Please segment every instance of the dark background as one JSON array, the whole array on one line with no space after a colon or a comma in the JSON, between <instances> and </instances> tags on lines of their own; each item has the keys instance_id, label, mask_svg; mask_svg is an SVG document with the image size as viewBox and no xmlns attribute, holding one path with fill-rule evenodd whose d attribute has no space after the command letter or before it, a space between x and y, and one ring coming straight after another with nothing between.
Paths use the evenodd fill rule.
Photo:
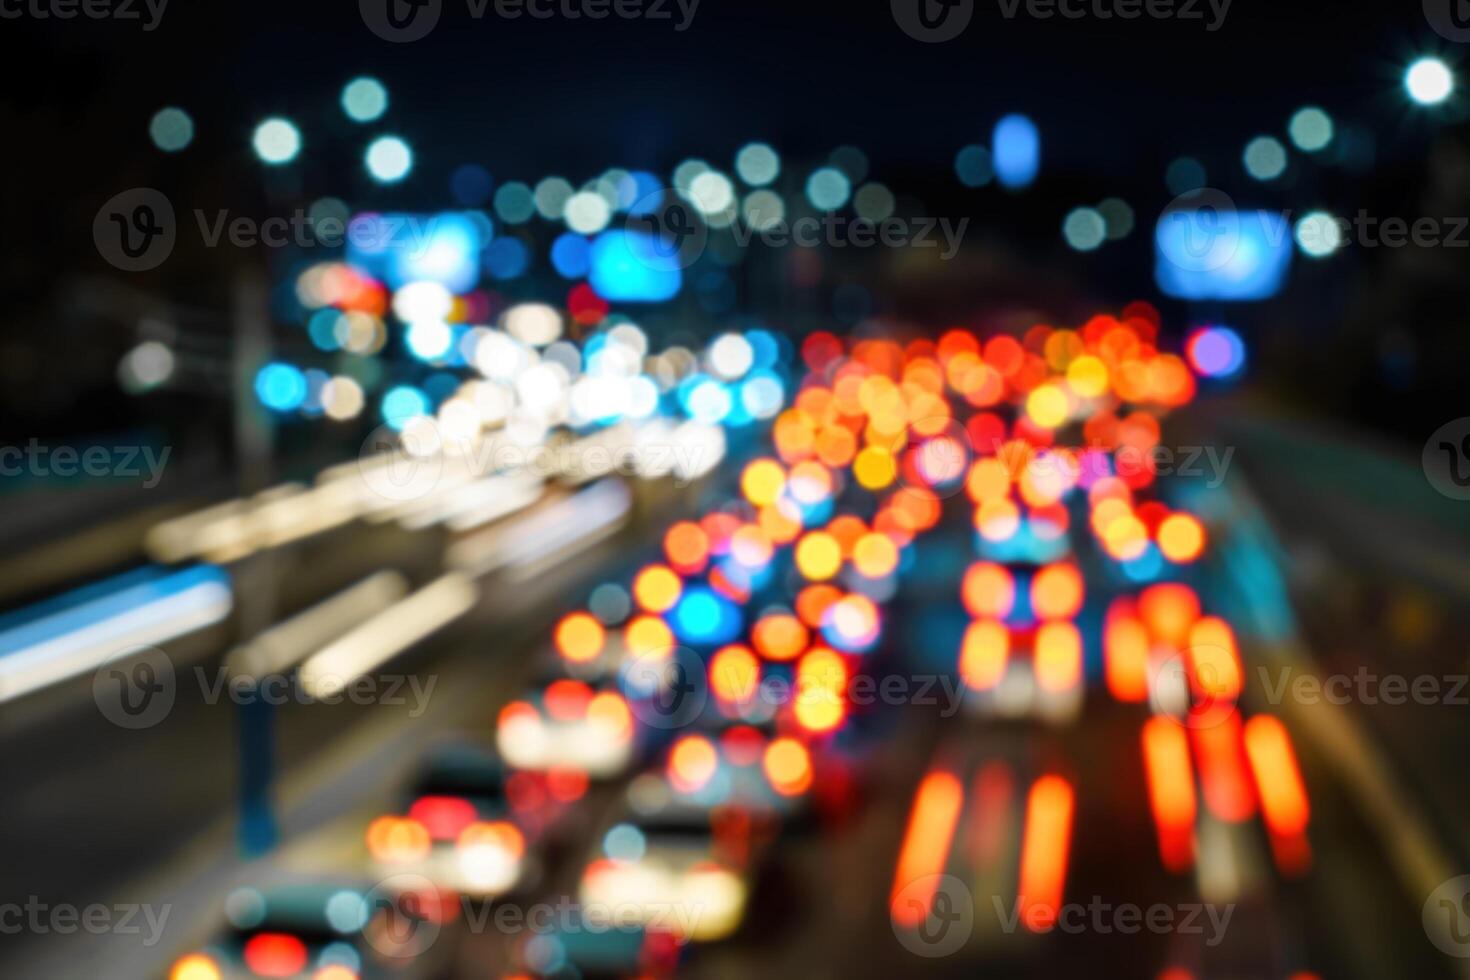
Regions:
<instances>
[{"instance_id":1,"label":"dark background","mask_svg":"<svg viewBox=\"0 0 1470 980\"><path fill-rule=\"evenodd\" d=\"M1158 296L1152 280L1151 224L1172 197L1162 178L1169 161L1186 153L1204 162L1211 182L1244 205L1413 218L1470 214L1464 97L1427 111L1409 104L1399 80L1412 58L1435 53L1457 66L1460 51L1431 31L1418 5L1235 1L1218 32L1201 20L1004 19L998 2L979 2L966 33L947 44L919 44L897 29L886 2L831 5L704 0L684 33L671 20L470 19L463 0L448 0L436 31L416 44L388 44L367 31L353 2L171 3L152 33L138 21L0 21L4 83L0 279L0 405L9 430L49 438L94 428L99 407L115 425L147 409L116 391L115 360L136 340L123 302L111 324L85 301L100 276L209 310L223 309L230 266L252 256L184 253L155 272L119 278L91 246L90 223L100 203L127 186L156 186L186 207L279 213L329 193L363 206L427 209L449 205L448 176L462 162L483 163L498 181L562 174L577 183L613 165L664 172L690 155L726 169L741 144L759 138L778 147L788 170L808 171L838 145L854 144L869 154L872 175L931 214L972 218L968 240L1044 276L1039 282L968 292L961 282L911 298L895 292L877 312L911 315L923 330L1017 298L1062 320L1072 308L1056 299L1057 276L1080 298L1114 304ZM1162 304L1171 325L1221 318L1243 332L1252 348L1253 376L1279 400L1417 445L1444 419L1453 417L1467 341L1465 275L1470 248L1414 251L1350 249L1321 264L1297 256L1288 290L1276 302L1219 309ZM954 153L968 142L985 143L997 117L1025 111L1043 131L1043 175L1027 192L963 188L953 174ZM1269 187L1245 177L1239 153L1255 134L1283 135L1289 115L1307 103L1321 106L1365 153L1334 165L1292 152L1293 170ZM1126 241L1083 256L1064 248L1057 229L1068 210L1113 194L1129 200L1139 225ZM371 184L358 161L372 133L400 133L415 148L415 174L394 189ZM274 112L291 117L303 131L303 155L289 167L268 171L248 151L253 125ZM392 100L387 117L368 128L348 122L337 107L341 84L364 72L384 80ZM147 139L147 120L163 105L182 105L196 121L195 142L181 154L161 154Z\"/></svg>"}]
</instances>

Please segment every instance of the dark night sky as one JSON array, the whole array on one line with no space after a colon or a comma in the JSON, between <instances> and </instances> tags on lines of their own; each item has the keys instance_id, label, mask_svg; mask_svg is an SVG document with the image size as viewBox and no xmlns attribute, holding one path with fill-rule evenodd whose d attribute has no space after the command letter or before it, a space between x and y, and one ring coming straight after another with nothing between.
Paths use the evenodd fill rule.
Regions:
<instances>
[{"instance_id":1,"label":"dark night sky","mask_svg":"<svg viewBox=\"0 0 1470 980\"><path fill-rule=\"evenodd\" d=\"M84 124L45 142L11 138L12 147L70 174L92 162L101 173L152 150L140 135L152 110L179 103L196 115L200 145L246 139L252 122L270 111L299 117L310 142L314 123L347 129L332 117L337 89L352 74L369 71L385 80L397 100L388 121L415 141L425 167L476 158L498 172L531 176L583 160L587 175L617 163L662 167L691 152L725 160L744 141L761 136L798 155L852 141L894 166L947 162L959 145L984 136L998 114L1018 108L1036 115L1048 137L1048 163L1126 176L1148 160L1219 145L1233 153L1254 132L1279 128L1293 109L1307 101L1384 128L1383 151L1413 150L1420 134L1400 123L1396 76L1413 54L1453 47L1432 33L1413 2L1389 5L1234 0L1222 27L1212 34L1202 21L1006 20L998 0L980 0L967 32L947 44L921 44L900 33L885 2L813 4L702 0L688 30L676 33L673 21L471 20L463 0L448 0L437 30L416 44L388 44L366 30L352 1L204 3L172 0L157 30L147 34L135 23L6 21L8 91L35 96L11 102L23 125L45 117ZM48 65L38 73L27 55L45 49Z\"/></svg>"},{"instance_id":2,"label":"dark night sky","mask_svg":"<svg viewBox=\"0 0 1470 980\"><path fill-rule=\"evenodd\" d=\"M885 0L830 5L702 0L688 30L676 32L673 21L471 20L464 0L448 0L436 31L416 44L389 44L369 32L352 0L171 1L157 30L145 33L137 22L3 20L4 193L0 195L0 287L13 298L2 331L31 337L62 275L105 271L89 236L95 209L120 188L148 185L211 207L243 207L265 195L293 206L327 192L394 209L444 206L449 172L465 161L481 162L501 181L560 173L578 183L615 164L663 171L690 155L727 168L739 145L766 139L799 167L848 142L868 151L875 176L939 214L976 213L1038 266L1074 263L1055 232L1066 209L1116 193L1132 202L1144 227L1170 199L1161 176L1169 160L1188 153L1205 161L1213 184L1256 206L1370 208L1384 214L1421 214L1431 140L1456 137L1466 100L1429 114L1408 107L1398 80L1412 58L1432 52L1457 65L1464 53L1431 30L1417 2L1353 4L1234 0L1221 29L1209 33L1203 21L1006 20L999 0L978 0L969 29L953 42L923 45L900 32ZM1314 166L1293 186L1272 189L1246 180L1240 150L1254 134L1283 132L1291 112L1309 102L1324 106L1344 129L1356 126L1376 144L1378 168L1358 177ZM1037 119L1044 137L1043 181L1029 195L967 198L952 175L954 153L967 142L985 142L997 117L1018 109ZM1335 263L1334 280L1304 278L1267 314L1304 332L1285 344L1294 369L1350 305L1346 288L1365 277L1354 264L1383 258L1366 254ZM1146 236L1136 233L1130 244L1081 267L1101 296L1121 301L1149 293L1152 266ZM1396 325L1423 345L1421 365L1463 363L1461 315L1442 323L1449 303L1438 297ZM269 113L287 115L303 129L304 155L292 167L268 173L247 152L251 128ZM391 190L370 185L360 165L361 148L384 130L407 137L416 154L414 178ZM363 72L382 78L394 99L386 119L365 128L346 121L336 102L343 82ZM163 105L181 105L196 119L196 141L184 154L162 155L147 141L147 120ZM1375 374L1374 324L1358 324L1340 381L1348 388ZM1315 311L1324 323L1301 328Z\"/></svg>"}]
</instances>

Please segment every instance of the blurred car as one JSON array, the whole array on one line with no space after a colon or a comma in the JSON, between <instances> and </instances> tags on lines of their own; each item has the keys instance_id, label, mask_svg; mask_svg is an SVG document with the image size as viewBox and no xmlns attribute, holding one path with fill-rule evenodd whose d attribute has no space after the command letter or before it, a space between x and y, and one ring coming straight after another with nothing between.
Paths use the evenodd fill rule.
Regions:
<instances>
[{"instance_id":1,"label":"blurred car","mask_svg":"<svg viewBox=\"0 0 1470 980\"><path fill-rule=\"evenodd\" d=\"M514 954L518 968L535 977L562 977L570 975L587 980L610 980L629 977L658 978L673 976L681 947L672 935L577 916L554 931L529 937L519 945Z\"/></svg>"},{"instance_id":2,"label":"blurred car","mask_svg":"<svg viewBox=\"0 0 1470 980\"><path fill-rule=\"evenodd\" d=\"M633 921L648 931L668 934L680 941L712 941L732 935L743 919L750 888L748 878L752 858L748 828L704 806L672 800L651 812L628 811L597 843L582 873L578 889L581 906L623 921Z\"/></svg>"},{"instance_id":3,"label":"blurred car","mask_svg":"<svg viewBox=\"0 0 1470 980\"><path fill-rule=\"evenodd\" d=\"M969 566L960 591L967 612L974 618L964 633L958 664L959 677L967 689L966 708L979 717L1030 718L1049 723L1070 723L1081 710L1085 684L1082 633L1076 622L1085 602L1084 578L1077 564L1068 557L1047 563L981 560Z\"/></svg>"},{"instance_id":4,"label":"blurred car","mask_svg":"<svg viewBox=\"0 0 1470 980\"><path fill-rule=\"evenodd\" d=\"M416 896L394 891L390 886L325 881L263 889L239 888L226 900L227 929L202 949L180 957L170 969L169 980L244 980L248 978L310 978L314 980L372 980L391 977L407 980L440 976L447 967L451 944L438 941L441 927L421 907Z\"/></svg>"},{"instance_id":5,"label":"blurred car","mask_svg":"<svg viewBox=\"0 0 1470 980\"><path fill-rule=\"evenodd\" d=\"M580 680L559 677L539 690L506 705L498 715L496 745L503 759L516 769L537 772L576 771L592 779L607 779L625 774L636 758L638 731L626 699L617 690L598 690Z\"/></svg>"},{"instance_id":6,"label":"blurred car","mask_svg":"<svg viewBox=\"0 0 1470 980\"><path fill-rule=\"evenodd\" d=\"M485 745L467 742L446 745L430 753L409 792L402 813L380 816L369 825L365 838L376 871L380 874L414 873L425 877L442 889L475 898L488 898L503 894L534 875L536 869L527 843L540 828L520 817L507 794L508 774L495 752Z\"/></svg>"},{"instance_id":7,"label":"blurred car","mask_svg":"<svg viewBox=\"0 0 1470 980\"><path fill-rule=\"evenodd\" d=\"M664 759L668 782L677 794L709 805L736 808L758 819L772 819L784 831L799 832L808 829L813 821L811 791L815 775L815 762L810 747L798 738L780 734L775 722L730 724L721 720L705 731L679 737L672 743ZM709 754L701 743L707 743L714 751L714 766L708 766Z\"/></svg>"}]
</instances>

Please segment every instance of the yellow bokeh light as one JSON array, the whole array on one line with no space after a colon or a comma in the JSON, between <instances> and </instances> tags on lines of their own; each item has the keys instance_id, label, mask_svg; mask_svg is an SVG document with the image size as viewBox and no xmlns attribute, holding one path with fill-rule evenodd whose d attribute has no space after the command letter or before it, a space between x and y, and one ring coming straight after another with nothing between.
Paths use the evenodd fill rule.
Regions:
<instances>
[{"instance_id":1,"label":"yellow bokeh light","mask_svg":"<svg viewBox=\"0 0 1470 980\"><path fill-rule=\"evenodd\" d=\"M972 466L966 482L966 490L971 499L977 503L989 500L997 500L1006 498L1012 485L1009 471L1005 464L997 458L987 457L979 460Z\"/></svg>"},{"instance_id":2,"label":"yellow bokeh light","mask_svg":"<svg viewBox=\"0 0 1470 980\"><path fill-rule=\"evenodd\" d=\"M1124 561L1135 559L1142 555L1147 548L1149 541L1147 527L1132 512L1120 516L1108 523L1103 533L1103 542L1107 551L1116 559Z\"/></svg>"},{"instance_id":3,"label":"yellow bokeh light","mask_svg":"<svg viewBox=\"0 0 1470 980\"><path fill-rule=\"evenodd\" d=\"M564 658L581 664L596 658L602 651L605 639L605 632L601 623L588 613L578 612L564 617L556 628L554 636L555 645Z\"/></svg>"},{"instance_id":4,"label":"yellow bokeh light","mask_svg":"<svg viewBox=\"0 0 1470 980\"><path fill-rule=\"evenodd\" d=\"M806 461L797 464L792 468L788 484L791 497L801 504L811 505L819 503L832 495L834 488L834 481L830 470L818 461Z\"/></svg>"},{"instance_id":5,"label":"yellow bokeh light","mask_svg":"<svg viewBox=\"0 0 1470 980\"><path fill-rule=\"evenodd\" d=\"M774 547L769 536L761 526L752 524L743 525L732 535L730 543L730 553L735 560L747 568L760 568L769 563L774 553Z\"/></svg>"},{"instance_id":6,"label":"yellow bokeh light","mask_svg":"<svg viewBox=\"0 0 1470 980\"><path fill-rule=\"evenodd\" d=\"M682 581L678 575L666 566L654 565L646 568L638 574L633 583L634 597L642 608L655 612L663 612L673 607L682 593Z\"/></svg>"},{"instance_id":7,"label":"yellow bokeh light","mask_svg":"<svg viewBox=\"0 0 1470 980\"><path fill-rule=\"evenodd\" d=\"M836 575L842 563L842 551L838 540L830 534L823 532L812 532L802 537L796 547L795 558L797 566L803 575L809 579L819 581L829 579Z\"/></svg>"},{"instance_id":8,"label":"yellow bokeh light","mask_svg":"<svg viewBox=\"0 0 1470 980\"><path fill-rule=\"evenodd\" d=\"M819 732L832 730L840 724L845 714L844 696L848 677L846 664L839 655L830 649L818 648L807 654L798 664L795 714L798 722L808 731Z\"/></svg>"},{"instance_id":9,"label":"yellow bokeh light","mask_svg":"<svg viewBox=\"0 0 1470 980\"><path fill-rule=\"evenodd\" d=\"M891 485L897 476L897 465L893 456L887 449L876 446L869 446L858 453L852 467L854 477L860 485L869 490L879 490Z\"/></svg>"},{"instance_id":10,"label":"yellow bokeh light","mask_svg":"<svg viewBox=\"0 0 1470 980\"><path fill-rule=\"evenodd\" d=\"M760 679L760 662L748 648L740 645L731 645L721 649L711 659L709 665L709 681L718 698L725 702L736 703L748 701L753 694Z\"/></svg>"},{"instance_id":11,"label":"yellow bokeh light","mask_svg":"<svg viewBox=\"0 0 1470 980\"><path fill-rule=\"evenodd\" d=\"M1008 540L1019 530L1020 516L1019 508L1008 499L985 501L976 508L974 523L977 530L985 540L996 542Z\"/></svg>"},{"instance_id":12,"label":"yellow bokeh light","mask_svg":"<svg viewBox=\"0 0 1470 980\"><path fill-rule=\"evenodd\" d=\"M1031 602L1033 611L1044 620L1069 619L1076 616L1082 605L1084 593L1083 579L1076 566L1068 563L1056 563L1044 567L1037 572L1031 582Z\"/></svg>"},{"instance_id":13,"label":"yellow bokeh light","mask_svg":"<svg viewBox=\"0 0 1470 980\"><path fill-rule=\"evenodd\" d=\"M1102 396L1109 390L1109 376L1106 364L1098 357L1091 355L1083 355L1072 361L1068 366L1066 372L1067 383L1079 397L1090 398Z\"/></svg>"},{"instance_id":14,"label":"yellow bokeh light","mask_svg":"<svg viewBox=\"0 0 1470 980\"><path fill-rule=\"evenodd\" d=\"M1043 428L1054 429L1066 422L1070 410L1067 395L1060 386L1048 383L1037 386L1028 396L1026 403L1026 412L1034 423Z\"/></svg>"},{"instance_id":15,"label":"yellow bokeh light","mask_svg":"<svg viewBox=\"0 0 1470 980\"><path fill-rule=\"evenodd\" d=\"M202 954L192 954L182 958L175 963L169 975L170 980L220 980L221 975L220 971L212 959Z\"/></svg>"},{"instance_id":16,"label":"yellow bokeh light","mask_svg":"<svg viewBox=\"0 0 1470 980\"><path fill-rule=\"evenodd\" d=\"M683 792L695 792L712 778L718 766L718 755L710 741L702 736L688 735L676 742L670 753L670 779L675 788Z\"/></svg>"},{"instance_id":17,"label":"yellow bokeh light","mask_svg":"<svg viewBox=\"0 0 1470 980\"><path fill-rule=\"evenodd\" d=\"M784 795L795 795L805 791L811 784L813 774L809 752L801 743L789 737L775 739L767 748L763 760L763 769L775 790Z\"/></svg>"},{"instance_id":18,"label":"yellow bokeh light","mask_svg":"<svg viewBox=\"0 0 1470 980\"><path fill-rule=\"evenodd\" d=\"M895 544L887 535L880 533L867 533L857 540L853 548L852 558L853 564L857 571L866 578L875 579L882 578L892 573L897 567L899 559L899 551Z\"/></svg>"},{"instance_id":19,"label":"yellow bokeh light","mask_svg":"<svg viewBox=\"0 0 1470 980\"><path fill-rule=\"evenodd\" d=\"M1082 673L1082 642L1080 633L1075 626L1068 622L1051 622L1041 626L1036 632L1034 659L1037 684L1044 691L1057 692L1066 690L1074 686L1080 681Z\"/></svg>"},{"instance_id":20,"label":"yellow bokeh light","mask_svg":"<svg viewBox=\"0 0 1470 980\"><path fill-rule=\"evenodd\" d=\"M806 649L809 638L809 631L797 616L783 613L770 613L760 618L753 626L751 631L753 644L762 655L771 660L784 661L793 659Z\"/></svg>"},{"instance_id":21,"label":"yellow bokeh light","mask_svg":"<svg viewBox=\"0 0 1470 980\"><path fill-rule=\"evenodd\" d=\"M1177 512L1164 519L1157 528L1157 541L1160 549L1168 560L1178 563L1193 562L1202 553L1205 543L1205 531L1199 521L1191 515Z\"/></svg>"},{"instance_id":22,"label":"yellow bokeh light","mask_svg":"<svg viewBox=\"0 0 1470 980\"><path fill-rule=\"evenodd\" d=\"M747 465L742 473L741 482L742 491L749 501L759 507L771 504L780 498L786 484L786 471L777 461L769 459L758 459Z\"/></svg>"},{"instance_id":23,"label":"yellow bokeh light","mask_svg":"<svg viewBox=\"0 0 1470 980\"><path fill-rule=\"evenodd\" d=\"M624 629L624 643L630 656L640 658L669 653L674 645L673 633L660 617L652 615L640 615L631 620Z\"/></svg>"},{"instance_id":24,"label":"yellow bokeh light","mask_svg":"<svg viewBox=\"0 0 1470 980\"><path fill-rule=\"evenodd\" d=\"M977 690L988 690L998 685L1004 675L1009 651L1009 631L1002 623L992 620L980 620L971 624L967 629L963 640L960 663L961 677L970 688Z\"/></svg>"}]
</instances>

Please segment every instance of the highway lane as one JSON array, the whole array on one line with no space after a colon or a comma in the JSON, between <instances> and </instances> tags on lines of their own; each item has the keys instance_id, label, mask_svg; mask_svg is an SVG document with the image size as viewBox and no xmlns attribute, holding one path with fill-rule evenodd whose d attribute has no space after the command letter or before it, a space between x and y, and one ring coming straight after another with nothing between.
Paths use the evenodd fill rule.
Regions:
<instances>
[{"instance_id":1,"label":"highway lane","mask_svg":"<svg viewBox=\"0 0 1470 980\"><path fill-rule=\"evenodd\" d=\"M0 809L0 835L34 843L5 862L0 879L5 894L37 897L46 903L143 902L171 895L191 896L174 904L191 915L217 918L223 883L240 871L235 839L237 707L226 698L211 699L195 686L194 667L204 668L210 684L225 652L237 641L225 625L168 647L181 679L175 706L163 723L136 732L110 725L93 704L90 675L40 694L44 701L8 715L3 766L18 805ZM629 523L619 534L566 561L517 577L491 574L482 584L482 601L469 617L382 668L382 675L411 675L429 695L420 714L411 686L401 687L402 704L316 704L291 700L274 711L281 830L288 838L332 822L365 796L381 798L434 736L493 718L493 706L516 692L550 622L605 575L619 573L647 535L690 510L709 484L677 488L666 482L638 484ZM426 576L444 550L442 535L409 535L390 526L347 528L275 556L282 574L283 614L334 592L367 572L389 564ZM76 948L94 937L51 935L8 944L0 960L47 963L46 976L85 975L87 959ZM151 963L199 926L175 917L163 949L137 950L122 936L91 944L113 956L121 947Z\"/></svg>"},{"instance_id":2,"label":"highway lane","mask_svg":"<svg viewBox=\"0 0 1470 980\"><path fill-rule=\"evenodd\" d=\"M977 968L999 976L1165 976L1168 969L1185 969L1192 976L1450 977L1461 976L1460 965L1436 951L1425 936L1419 910L1425 897L1405 885L1399 841L1366 809L1360 787L1342 780L1342 761L1324 754L1309 736L1298 744L1312 803L1313 870L1301 880L1283 878L1271 868L1270 844L1258 824L1230 826L1208 817L1201 827L1201 868L1196 874L1170 875L1160 866L1147 806L1139 737L1141 715L1094 693L1085 704L1080 725L1059 731L958 715L948 720L910 706L890 730L901 737L872 755L860 814L851 824L790 848L782 875L801 900L786 913L803 927L791 936L753 924L734 941L696 956L692 976L734 976L782 965L812 976L972 976ZM970 772L983 760L1005 760L1019 773L1060 764L1077 782L1078 811L1067 901L1181 908L1204 902L1232 906L1230 924L1218 935L1128 935L1091 929L1034 936L997 929L1008 896L983 884L1015 879L977 876L973 887L975 936L956 954L930 959L916 956L897 940L885 907L907 809L925 759L967 759ZM932 631L911 628L944 613L945 599L928 595L899 617L911 626L902 643L919 650L932 642ZM1242 602L1222 561L1213 563L1206 607L1238 607ZM1247 668L1274 662L1265 641L1255 634L1242 645ZM919 563L938 579L959 556L938 554ZM1276 711L1253 683L1245 696L1251 710ZM939 551L960 549L968 542L961 534L940 542ZM1312 643L1312 653L1331 653L1331 643ZM1438 815L1453 823L1453 810Z\"/></svg>"},{"instance_id":3,"label":"highway lane","mask_svg":"<svg viewBox=\"0 0 1470 980\"><path fill-rule=\"evenodd\" d=\"M1230 528L1219 580L1223 600L1237 616L1251 645L1247 697L1294 725L1313 797L1317 860L1309 921L1341 937L1340 971L1347 975L1470 976L1470 963L1438 953L1427 939L1420 910L1440 882L1464 873L1470 848L1461 814L1465 813L1463 706L1432 697L1423 703L1393 695L1384 678L1435 677L1438 692L1449 693L1453 675L1466 673L1463 640L1470 628L1463 615L1468 567L1459 556L1470 537L1470 514L1431 490L1415 458L1324 427L1303 423L1262 404L1235 405L1204 413L1203 438L1238 450L1221 515Z\"/></svg>"},{"instance_id":4,"label":"highway lane","mask_svg":"<svg viewBox=\"0 0 1470 980\"><path fill-rule=\"evenodd\" d=\"M1315 701L1339 700L1372 731L1463 866L1470 866L1470 836L1458 815L1470 808L1470 786L1460 777L1464 755L1470 748L1463 722L1470 705L1470 688L1458 679L1469 675L1470 597L1470 510L1433 492L1414 457L1343 438L1342 434L1266 414L1222 413L1214 419L1221 438L1239 444L1238 458L1273 538L1283 586L1315 661L1293 672L1292 665L1273 665L1257 679L1278 689L1274 700L1290 699L1299 691ZM1316 681L1340 677L1330 696L1316 687ZM1410 687L1420 677L1425 680L1424 697L1415 698ZM1388 678L1402 679L1407 693L1395 690Z\"/></svg>"},{"instance_id":5,"label":"highway lane","mask_svg":"<svg viewBox=\"0 0 1470 980\"><path fill-rule=\"evenodd\" d=\"M975 887L975 937L953 956L918 958L898 941L885 902L909 804L924 769L934 758L960 758L971 772L987 760L1004 759L1019 775L1059 764L1077 780L1079 808L1068 900L1176 906L1201 901L1200 880L1164 874L1158 864L1139 761L1138 715L1095 695L1084 704L1082 725L1058 731L905 705L871 720L854 814L820 835L783 842L758 886L750 922L732 940L698 950L689 958L689 974L712 977L791 969L815 976L970 975L977 966L1015 976L1081 972L1132 976L1180 965L1204 975L1286 976L1301 968L1332 977L1453 976L1453 967L1428 946L1393 846L1340 776L1341 767L1308 738L1298 746L1313 799L1314 872L1302 883L1276 880L1260 832L1210 831L1250 878L1231 895L1237 917L1217 947L1190 936L1125 936L1092 930L1036 936L999 930L998 891ZM547 616L581 597L596 574L623 571L642 534L633 531L535 581L535 590L489 588L483 617L434 641L413 664L414 671L435 671L454 696L434 699L430 713L412 722L400 713L299 707L282 711L284 848L266 862L244 865L230 856L228 812L233 790L214 753L176 756L191 774L190 791L216 777L214 814L196 813L205 828L173 863L140 857L150 875L112 890L113 895L162 896L187 914L171 923L166 943L144 951L101 942L80 956L81 936L31 952L20 962L31 975L67 975L50 956L63 955L77 974L126 954L155 969L176 952L207 937L227 890L241 883L361 868L361 830L429 739L446 730L486 731L496 707L519 690L529 658L541 647ZM968 561L968 534L939 535L894 610L904 629L887 647L895 665L915 671L945 657L930 628L954 605L952 571ZM464 975L483 975L507 958L514 936L491 932L464 937L456 953ZM1310 597L1298 602L1311 655L1328 664L1345 649L1338 641L1356 628L1372 639L1371 623L1356 621L1321 639ZM575 890L575 863L562 863L532 898L550 902ZM1310 507L1285 508L1263 487L1273 520L1308 538ZM1214 569L1206 605L1250 604L1256 596L1231 596L1228 570ZM130 767L157 765L142 751L109 756L123 781ZM1258 635L1243 643L1247 667L1273 662ZM190 812L187 800L150 800L164 815ZM87 792L53 770L53 793ZM1253 454L1242 448L1242 473L1260 486ZM145 810L128 831L159 837ZM661 503L643 508L657 521L671 520L675 509ZM489 608L525 617L511 628ZM1252 684L1253 706L1275 710ZM1330 525L1321 532L1323 548L1339 539ZM501 656L484 655L492 631ZM1288 562L1288 581L1302 573ZM229 737L225 722L213 737Z\"/></svg>"},{"instance_id":6,"label":"highway lane","mask_svg":"<svg viewBox=\"0 0 1470 980\"><path fill-rule=\"evenodd\" d=\"M1293 977L1307 972L1329 977L1454 976L1454 968L1425 941L1417 902L1402 886L1391 851L1329 760L1304 746L1301 757L1314 802L1314 870L1303 880L1284 879L1272 869L1269 842L1258 824L1227 825L1207 816L1201 830L1201 871L1172 876L1160 864L1148 812L1139 736L1142 713L1095 694L1084 705L1081 724L1061 729L975 717L968 712L942 718L943 706L902 706L873 721L853 813L814 835L784 842L757 887L750 920L733 939L693 951L686 974L698 977L744 976L756 972L819 976L971 976L977 968L1003 976L1052 976L1074 973L1109 976L1165 976L1171 968L1197 976ZM941 758L973 776L985 763L1003 762L1021 780L1055 768L1076 779L1078 808L1067 901L1103 915L1118 905L1166 909L1209 923L1207 905L1225 918L1218 929L1132 934L1108 927L1034 935L1006 928L1006 909L1014 904L1015 853L991 867L951 865L949 873L965 873L973 903L973 936L955 953L928 959L900 941L886 907L910 802L926 766ZM924 662L912 654L933 641L929 625L950 601L928 592L923 573L910 583L897 619L908 626L892 646L908 651L910 670ZM465 948L466 976L505 961L505 936L475 937ZM969 543L965 535L947 535L920 564L939 578ZM549 902L573 887L568 880L540 897ZM1227 597L1206 595L1207 604L1228 603Z\"/></svg>"}]
</instances>

